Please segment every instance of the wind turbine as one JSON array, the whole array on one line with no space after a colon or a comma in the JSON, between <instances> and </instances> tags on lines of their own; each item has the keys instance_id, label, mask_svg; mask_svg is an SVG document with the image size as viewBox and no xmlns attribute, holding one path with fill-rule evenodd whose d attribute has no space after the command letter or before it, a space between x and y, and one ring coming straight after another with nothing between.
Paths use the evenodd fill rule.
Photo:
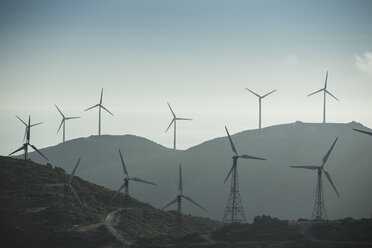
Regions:
<instances>
[{"instance_id":1,"label":"wind turbine","mask_svg":"<svg viewBox=\"0 0 372 248\"><path fill-rule=\"evenodd\" d=\"M129 177L128 171L127 171L122 154L119 148L119 153L125 176L123 179L124 183L121 186L112 197L111 200L113 200L125 187L125 196L127 199L129 188L129 181L131 180L137 182L145 183L147 184L156 185L156 184L144 180L137 177Z\"/></svg>"},{"instance_id":2,"label":"wind turbine","mask_svg":"<svg viewBox=\"0 0 372 248\"><path fill-rule=\"evenodd\" d=\"M26 141L23 145L23 146L13 152L9 154L9 156L19 151L24 150L24 159L27 160L28 158L28 146L29 146L47 160L48 160L34 145L30 144L30 133L31 127L41 124L42 123L38 123L31 125L31 117L29 116L28 124L27 124L23 121L17 116L17 117L20 121L26 125L26 131L25 135Z\"/></svg>"},{"instance_id":3,"label":"wind turbine","mask_svg":"<svg viewBox=\"0 0 372 248\"><path fill-rule=\"evenodd\" d=\"M322 91L323 91L324 96L323 105L323 123L327 122L326 121L326 95L328 94L338 101L340 100L338 99L327 90L327 86L328 70L326 73L325 83L324 88L323 88L312 93L307 96L309 96L313 95Z\"/></svg>"},{"instance_id":4,"label":"wind turbine","mask_svg":"<svg viewBox=\"0 0 372 248\"><path fill-rule=\"evenodd\" d=\"M72 180L79 164L81 159L79 158L72 173L70 175L68 179L65 183L51 184L47 184L47 186L53 187L64 188L65 192L67 192L68 190L72 190L71 191L77 200L82 209L84 207L82 203L77 194L77 193L71 184L72 182Z\"/></svg>"},{"instance_id":5,"label":"wind turbine","mask_svg":"<svg viewBox=\"0 0 372 248\"><path fill-rule=\"evenodd\" d=\"M324 202L322 176L323 172L325 174L329 182L333 188L339 198L340 198L340 196L331 178L329 173L324 169L324 165L325 165L338 139L338 136L336 139L329 150L325 155L322 160L322 164L318 166L291 166L289 167L296 168L307 169L312 170L316 170L317 172L317 180L316 193L315 202L312 214L312 219L320 221L324 219L327 219L327 214Z\"/></svg>"},{"instance_id":6,"label":"wind turbine","mask_svg":"<svg viewBox=\"0 0 372 248\"><path fill-rule=\"evenodd\" d=\"M259 95L251 90L247 88L244 88L247 90L258 97L259 101L259 129L261 129L261 100L267 96L275 92L276 91L278 90L274 90L264 95L263 96Z\"/></svg>"},{"instance_id":7,"label":"wind turbine","mask_svg":"<svg viewBox=\"0 0 372 248\"><path fill-rule=\"evenodd\" d=\"M177 228L178 232L180 230L181 218L181 203L183 198L200 208L205 211L207 211L207 210L197 203L194 200L187 196L183 194L182 176L182 172L181 163L179 166L179 183L178 190L179 188L179 193L174 200L173 200L162 208L162 210L166 209L166 208L175 203L177 203L177 211L178 215L177 218Z\"/></svg>"},{"instance_id":8,"label":"wind turbine","mask_svg":"<svg viewBox=\"0 0 372 248\"><path fill-rule=\"evenodd\" d=\"M113 115L113 113L112 113L102 105L103 91L103 87L101 90L100 102L97 104L89 108L84 110L85 111L92 109L96 107L99 107L99 122L98 131L98 135L101 135L101 108L102 108L110 114Z\"/></svg>"},{"instance_id":9,"label":"wind turbine","mask_svg":"<svg viewBox=\"0 0 372 248\"><path fill-rule=\"evenodd\" d=\"M352 129L355 131L369 135L372 135L372 132L365 131L357 129Z\"/></svg>"},{"instance_id":10,"label":"wind turbine","mask_svg":"<svg viewBox=\"0 0 372 248\"><path fill-rule=\"evenodd\" d=\"M177 118L169 103L167 103L171 112L173 116L173 118L171 122L165 132L167 132L169 128L170 128L173 123L174 125L174 145L173 149L176 150L176 121L179 120L191 120L193 119L183 118Z\"/></svg>"},{"instance_id":11,"label":"wind turbine","mask_svg":"<svg viewBox=\"0 0 372 248\"><path fill-rule=\"evenodd\" d=\"M63 124L63 142L65 142L65 121L68 120L73 119L77 119L81 117L65 117L65 116L62 112L58 107L56 104L55 106L59 112L62 116L62 120L58 130L57 133L58 133L62 126Z\"/></svg>"},{"instance_id":12,"label":"wind turbine","mask_svg":"<svg viewBox=\"0 0 372 248\"><path fill-rule=\"evenodd\" d=\"M243 154L244 155L239 155L236 149L229 133L226 127L225 127L230 143L232 150L234 154L232 157L233 161L233 164L224 182L225 184L227 180L232 174L232 176L230 192L227 204L224 212L223 221L230 222L238 222L246 220L244 210L241 199L239 191L238 179L237 168L237 162L239 158L250 159L261 160L265 160L267 159L252 156ZM240 216L239 218L238 213Z\"/></svg>"},{"instance_id":13,"label":"wind turbine","mask_svg":"<svg viewBox=\"0 0 372 248\"><path fill-rule=\"evenodd\" d=\"M25 126L25 132L23 140L24 142L26 139L26 138L28 130L28 124L25 123L27 122L24 122L21 118L16 115L16 119L17 117L19 121L20 120ZM38 122L40 123L31 124L30 127L33 127L41 124L44 122Z\"/></svg>"}]
</instances>

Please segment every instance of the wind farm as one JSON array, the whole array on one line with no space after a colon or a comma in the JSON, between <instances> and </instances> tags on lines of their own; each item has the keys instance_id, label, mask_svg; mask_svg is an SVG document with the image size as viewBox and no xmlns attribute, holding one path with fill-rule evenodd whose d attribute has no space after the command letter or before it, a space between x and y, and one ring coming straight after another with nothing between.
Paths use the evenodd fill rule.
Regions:
<instances>
[{"instance_id":1,"label":"wind farm","mask_svg":"<svg viewBox=\"0 0 372 248\"><path fill-rule=\"evenodd\" d=\"M0 2L0 83L0 216L1 246L8 247L150 248L154 247L183 248L267 247L278 248L372 247L372 200L370 196L372 168L372 120L369 110L372 106L371 93L372 59L371 2L321 1L296 2L290 1L211 1L183 2L164 0L154 2L118 1L109 4L101 1L20 1Z\"/></svg>"}]
</instances>

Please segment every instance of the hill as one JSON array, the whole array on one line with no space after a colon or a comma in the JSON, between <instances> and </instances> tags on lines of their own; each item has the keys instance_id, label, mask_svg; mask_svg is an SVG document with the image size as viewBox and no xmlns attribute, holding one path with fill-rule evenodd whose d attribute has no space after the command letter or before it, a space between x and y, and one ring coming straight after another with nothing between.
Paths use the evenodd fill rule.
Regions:
<instances>
[{"instance_id":1,"label":"hill","mask_svg":"<svg viewBox=\"0 0 372 248\"><path fill-rule=\"evenodd\" d=\"M33 162L4 157L0 157L0 230L2 238L0 244L10 247L34 247L36 243L38 247L119 247L120 245L102 224L107 214L124 205L124 197L121 193L113 202L109 201L115 191L91 183L76 176L72 179L72 184L84 206L82 209L70 191L66 192L61 188L52 188L46 184L65 182L68 176L62 168L57 167L53 168L50 164L40 165ZM117 227L119 232L135 240L152 238L159 235L164 239L174 239L179 236L173 231L175 213L158 210L147 204L142 203L130 197L127 202L129 208L127 216L119 215L119 220L122 224ZM185 222L185 228L181 235L199 232L208 232L211 227L217 228L220 223L203 218L190 216L184 216ZM133 222L130 227L123 220L138 220L138 211L152 221L144 225L134 225L137 221ZM75 175L80 174L79 167Z\"/></svg>"},{"instance_id":2,"label":"hill","mask_svg":"<svg viewBox=\"0 0 372 248\"><path fill-rule=\"evenodd\" d=\"M372 202L370 195L372 168L371 137L352 131L353 127L372 131L356 122L343 124L329 123L325 124L297 122L264 128L260 130L249 130L234 134L232 138L239 152L268 159L265 161L239 160L238 164L240 192L248 220L252 221L254 216L261 215L276 216L281 219L310 218L315 195L316 174L311 171L290 168L289 165L318 165L337 136L339 139L327 163L326 168L330 174L341 196L339 200L328 182L324 180L325 200L329 218L336 219L347 217L363 218L371 216ZM184 211L193 215L204 216L221 220L229 192L229 183L222 184L232 164L231 158L232 152L223 127L221 127L221 137L203 143L186 150L173 151L143 138L129 135L121 136L93 136L83 139L78 139L41 150L53 163L70 171L78 157L82 157L82 161L80 174L83 178L112 189L118 189L123 174L118 153L119 148L123 151L129 174L157 183L159 187L137 184L131 188L131 194L142 201L147 202L157 207L163 207L177 191L178 180L177 173L179 163L183 164L184 182L184 192L209 210L208 214L185 203ZM35 161L46 163L38 154L33 153L29 156Z\"/></svg>"}]
</instances>

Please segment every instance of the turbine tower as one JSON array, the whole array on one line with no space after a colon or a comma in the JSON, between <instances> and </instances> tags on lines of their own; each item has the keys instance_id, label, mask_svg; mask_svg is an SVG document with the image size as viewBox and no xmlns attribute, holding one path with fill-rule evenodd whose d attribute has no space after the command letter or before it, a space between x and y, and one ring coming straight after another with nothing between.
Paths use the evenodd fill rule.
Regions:
<instances>
[{"instance_id":1,"label":"turbine tower","mask_svg":"<svg viewBox=\"0 0 372 248\"><path fill-rule=\"evenodd\" d=\"M244 88L247 90L258 97L259 101L259 129L261 129L261 100L267 96L275 92L276 91L278 90L274 90L262 96L259 95L251 90L247 88Z\"/></svg>"},{"instance_id":2,"label":"turbine tower","mask_svg":"<svg viewBox=\"0 0 372 248\"><path fill-rule=\"evenodd\" d=\"M28 124L27 124L17 116L16 116L20 121L26 125L25 136L26 140L22 147L9 154L9 156L19 151L24 150L24 159L27 160L28 158L28 146L29 146L47 160L48 160L34 145L30 144L30 133L31 127L41 124L42 122L41 123L31 124L31 117L29 116Z\"/></svg>"},{"instance_id":3,"label":"turbine tower","mask_svg":"<svg viewBox=\"0 0 372 248\"><path fill-rule=\"evenodd\" d=\"M85 111L92 109L96 107L100 108L99 109L99 122L98 131L98 135L101 135L101 110L102 108L110 114L113 115L113 113L112 113L102 105L103 91L103 87L101 90L100 102L97 104L89 108L84 110Z\"/></svg>"},{"instance_id":4,"label":"turbine tower","mask_svg":"<svg viewBox=\"0 0 372 248\"><path fill-rule=\"evenodd\" d=\"M317 180L316 191L315 202L312 213L312 219L318 221L327 220L327 214L324 201L324 200L322 177L323 172L339 198L340 198L340 196L331 178L329 173L325 170L324 171L324 166L326 163L338 139L338 136L336 139L329 150L323 158L322 160L322 164L319 166L291 166L289 167L296 168L307 169L312 170L316 170L317 172Z\"/></svg>"},{"instance_id":5,"label":"turbine tower","mask_svg":"<svg viewBox=\"0 0 372 248\"><path fill-rule=\"evenodd\" d=\"M177 231L180 231L181 226L181 222L182 204L182 199L186 199L186 200L200 208L205 211L207 211L206 209L194 201L194 200L187 196L183 194L182 174L182 172L181 163L179 166L179 183L178 190L179 188L179 193L174 200L173 200L162 208L162 210L166 209L166 208L175 203L177 203Z\"/></svg>"},{"instance_id":6,"label":"turbine tower","mask_svg":"<svg viewBox=\"0 0 372 248\"><path fill-rule=\"evenodd\" d=\"M71 184L72 182L72 180L79 164L81 159L79 158L72 173L70 175L68 179L65 183L51 184L47 184L47 186L60 188L64 188L65 193L66 192L69 190L71 190L71 191L78 202L81 208L85 208L84 207L82 203L77 194L77 193Z\"/></svg>"},{"instance_id":7,"label":"turbine tower","mask_svg":"<svg viewBox=\"0 0 372 248\"><path fill-rule=\"evenodd\" d=\"M338 101L340 100L338 99L327 90L327 86L328 70L326 73L325 83L324 88L323 88L308 95L309 96L313 95L322 91L323 91L323 123L326 123L326 95L328 94Z\"/></svg>"},{"instance_id":8,"label":"turbine tower","mask_svg":"<svg viewBox=\"0 0 372 248\"><path fill-rule=\"evenodd\" d=\"M369 135L371 135L372 137L372 132L370 132L362 130L356 129L352 129L355 131Z\"/></svg>"},{"instance_id":9,"label":"turbine tower","mask_svg":"<svg viewBox=\"0 0 372 248\"><path fill-rule=\"evenodd\" d=\"M65 124L66 120L75 119L81 118L79 117L65 117L65 116L62 112L58 107L56 104L55 106L59 112L62 116L62 120L58 130L57 133L58 133L62 126L63 124L63 142L65 142Z\"/></svg>"},{"instance_id":10,"label":"turbine tower","mask_svg":"<svg viewBox=\"0 0 372 248\"><path fill-rule=\"evenodd\" d=\"M239 191L238 179L237 168L237 162L239 158L250 159L263 160L267 159L245 155L239 155L234 145L230 135L226 127L225 127L230 143L232 150L234 154L232 157L233 161L233 164L224 182L225 184L230 175L232 176L231 182L231 186L228 201L224 212L223 221L228 222L241 222L246 220L246 219Z\"/></svg>"},{"instance_id":11,"label":"turbine tower","mask_svg":"<svg viewBox=\"0 0 372 248\"><path fill-rule=\"evenodd\" d=\"M123 169L125 176L123 179L124 182L123 183L121 186L112 197L111 200L113 200L125 187L125 200L126 200L129 194L129 181L132 180L132 181L144 183L152 185L156 185L156 184L144 180L137 177L129 177L128 171L127 171L122 154L119 148L119 153ZM127 207L125 203L125 205L125 210Z\"/></svg>"},{"instance_id":12,"label":"turbine tower","mask_svg":"<svg viewBox=\"0 0 372 248\"><path fill-rule=\"evenodd\" d=\"M171 112L173 116L173 118L171 122L165 132L167 132L173 123L174 125L174 144L173 149L176 150L176 121L179 120L191 120L193 119L183 118L177 118L169 103L167 103Z\"/></svg>"}]
</instances>

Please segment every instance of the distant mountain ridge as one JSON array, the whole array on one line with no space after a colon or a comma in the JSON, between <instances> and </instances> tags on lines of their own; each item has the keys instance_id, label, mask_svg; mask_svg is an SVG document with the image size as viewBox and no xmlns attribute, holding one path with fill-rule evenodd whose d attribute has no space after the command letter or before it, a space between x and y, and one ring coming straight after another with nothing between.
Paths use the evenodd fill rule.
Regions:
<instances>
[{"instance_id":1,"label":"distant mountain ridge","mask_svg":"<svg viewBox=\"0 0 372 248\"><path fill-rule=\"evenodd\" d=\"M324 181L325 202L329 218L334 219L349 216L358 218L372 215L372 200L369 196L372 185L370 179L372 175L372 137L351 130L354 128L372 131L357 122L345 123L304 123L298 122L279 125L236 133L231 136L238 151L245 154L266 158L267 161L242 160L238 162L240 192L247 217L249 221L255 216L265 214L284 219L310 218L315 195L316 174L311 171L289 168L290 165L318 165L336 137L340 137L326 165L342 198L337 198L328 182ZM139 199L160 208L169 201L169 197L176 193L178 184L177 171L178 164L182 162L184 177L184 191L210 211L206 214L186 204L183 209L187 213L221 220L230 188L229 182L223 183L231 164L232 151L226 136L210 140L185 150L173 150L141 137L130 135L116 136L104 135L77 139L41 150L50 160L53 165L62 167L69 171L78 157L82 157L79 174L85 179L116 190L120 185L123 173L118 154L118 148L122 151L130 176L136 176L157 183L158 187L136 184L131 185L130 194ZM38 154L30 153L30 159L42 163L47 163Z\"/></svg>"}]
</instances>

